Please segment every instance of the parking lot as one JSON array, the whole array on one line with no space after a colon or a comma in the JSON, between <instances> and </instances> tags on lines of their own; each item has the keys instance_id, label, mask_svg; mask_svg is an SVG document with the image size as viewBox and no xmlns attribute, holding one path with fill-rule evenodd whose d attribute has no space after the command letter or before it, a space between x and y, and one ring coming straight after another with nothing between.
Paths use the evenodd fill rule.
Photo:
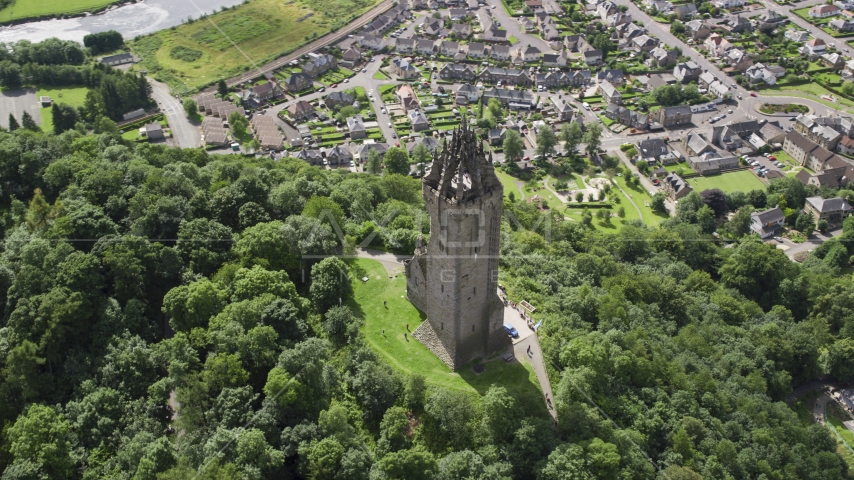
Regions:
<instances>
[{"instance_id":1,"label":"parking lot","mask_svg":"<svg viewBox=\"0 0 854 480\"><path fill-rule=\"evenodd\" d=\"M777 162L771 160L761 155L757 155L748 157L748 161L756 161L759 165L751 168L754 172L761 168L767 169L767 171L779 171L782 175L785 175L785 169L789 168L786 164L781 162L781 164L784 166L781 168L774 164ZM768 176L766 171L765 175L759 175L762 176ZM773 153L769 156L774 157Z\"/></svg>"},{"instance_id":2,"label":"parking lot","mask_svg":"<svg viewBox=\"0 0 854 480\"><path fill-rule=\"evenodd\" d=\"M35 89L22 89L2 92L0 95L0 126L8 129L8 119L10 113L14 115L20 126L22 116L25 111L29 112L36 124L41 125L40 107Z\"/></svg>"}]
</instances>

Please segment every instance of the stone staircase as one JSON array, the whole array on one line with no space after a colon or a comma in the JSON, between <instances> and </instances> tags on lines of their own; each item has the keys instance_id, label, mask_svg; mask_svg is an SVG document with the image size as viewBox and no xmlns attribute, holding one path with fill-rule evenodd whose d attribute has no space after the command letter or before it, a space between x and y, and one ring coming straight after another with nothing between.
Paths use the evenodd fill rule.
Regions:
<instances>
[{"instance_id":1,"label":"stone staircase","mask_svg":"<svg viewBox=\"0 0 854 480\"><path fill-rule=\"evenodd\" d=\"M438 338L429 321L424 321L417 329L412 332L412 337L416 339L424 345L450 368L453 370L455 367L452 359Z\"/></svg>"}]
</instances>

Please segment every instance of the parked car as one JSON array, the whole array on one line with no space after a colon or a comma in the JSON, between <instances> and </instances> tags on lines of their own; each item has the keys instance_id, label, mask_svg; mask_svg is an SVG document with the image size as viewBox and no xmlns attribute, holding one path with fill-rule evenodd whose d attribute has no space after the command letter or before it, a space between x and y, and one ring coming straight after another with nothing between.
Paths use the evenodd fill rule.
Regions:
<instances>
[{"instance_id":1,"label":"parked car","mask_svg":"<svg viewBox=\"0 0 854 480\"><path fill-rule=\"evenodd\" d=\"M757 97L757 94L754 92L750 92L750 96L755 97Z\"/></svg>"},{"instance_id":2,"label":"parked car","mask_svg":"<svg viewBox=\"0 0 854 480\"><path fill-rule=\"evenodd\" d=\"M777 160L776 156L772 155L768 155L767 158L771 161L775 161Z\"/></svg>"},{"instance_id":3,"label":"parked car","mask_svg":"<svg viewBox=\"0 0 854 480\"><path fill-rule=\"evenodd\" d=\"M504 324L504 329L507 334L514 338L518 338L519 336L518 331L512 325L508 324Z\"/></svg>"},{"instance_id":4,"label":"parked car","mask_svg":"<svg viewBox=\"0 0 854 480\"><path fill-rule=\"evenodd\" d=\"M783 243L783 238L779 236L774 236L773 239L780 243Z\"/></svg>"}]
</instances>

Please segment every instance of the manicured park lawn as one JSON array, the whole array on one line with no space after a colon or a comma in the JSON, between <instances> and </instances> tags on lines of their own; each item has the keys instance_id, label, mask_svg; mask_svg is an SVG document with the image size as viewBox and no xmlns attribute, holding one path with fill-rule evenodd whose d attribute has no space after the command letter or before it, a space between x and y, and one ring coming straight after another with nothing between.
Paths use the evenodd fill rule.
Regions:
<instances>
[{"instance_id":1,"label":"manicured park lawn","mask_svg":"<svg viewBox=\"0 0 854 480\"><path fill-rule=\"evenodd\" d=\"M524 198L525 194L521 192L514 182L517 180L497 168L496 167L495 171L504 188L504 195L505 197L509 196L509 193L512 192L515 194L517 200Z\"/></svg>"},{"instance_id":2,"label":"manicured park lawn","mask_svg":"<svg viewBox=\"0 0 854 480\"><path fill-rule=\"evenodd\" d=\"M693 171L687 163L688 162L679 162L674 164L663 167L669 172L675 172L679 173L681 171L682 174L687 174L694 173Z\"/></svg>"},{"instance_id":3,"label":"manicured park lawn","mask_svg":"<svg viewBox=\"0 0 854 480\"><path fill-rule=\"evenodd\" d=\"M63 103L73 107L80 107L84 105L86 94L89 88L83 87L69 87L57 88L39 87L37 90L37 96L48 96L52 98L54 103ZM41 126L43 131L48 132L53 132L53 124L51 107L40 108L40 113L42 122Z\"/></svg>"},{"instance_id":4,"label":"manicured park lawn","mask_svg":"<svg viewBox=\"0 0 854 480\"><path fill-rule=\"evenodd\" d=\"M614 177L614 179L622 188L625 191L631 195L631 199L640 211L642 220L645 225L652 226L658 225L662 221L667 218L667 215L661 214L654 212L650 206L652 202L650 194L644 189L642 185L637 187L629 187L625 181L625 177ZM627 220L631 219L630 213L636 217L637 213L625 197L623 197L622 205L626 207L626 216Z\"/></svg>"},{"instance_id":5,"label":"manicured park lawn","mask_svg":"<svg viewBox=\"0 0 854 480\"><path fill-rule=\"evenodd\" d=\"M0 23L4 23L24 19L43 17L57 15L79 14L83 12L89 12L101 9L117 2L117 0L18 0L13 2L7 7L0 10Z\"/></svg>"},{"instance_id":6,"label":"manicured park lawn","mask_svg":"<svg viewBox=\"0 0 854 480\"><path fill-rule=\"evenodd\" d=\"M411 337L411 333L425 320L422 315L405 297L406 280L401 266L400 271L393 279L379 262L367 259L355 259L349 262L353 279L353 299L349 303L363 320L362 330L369 345L395 368L405 375L416 373L424 375L429 384L483 395L493 383L505 387L525 408L545 412L536 375L529 364L517 362L505 363L498 354L485 362L486 371L476 376L471 369L475 362L462 368L457 372L453 372L421 343ZM366 282L361 281L363 277L369 278ZM409 333L405 330L408 322Z\"/></svg>"},{"instance_id":7,"label":"manicured park lawn","mask_svg":"<svg viewBox=\"0 0 854 480\"><path fill-rule=\"evenodd\" d=\"M727 193L736 192L736 191L747 192L758 189L763 190L766 186L759 180L755 176L750 170L742 170L740 171L727 173L720 175L701 177L695 177L686 180L695 190L700 191L717 188Z\"/></svg>"}]
</instances>

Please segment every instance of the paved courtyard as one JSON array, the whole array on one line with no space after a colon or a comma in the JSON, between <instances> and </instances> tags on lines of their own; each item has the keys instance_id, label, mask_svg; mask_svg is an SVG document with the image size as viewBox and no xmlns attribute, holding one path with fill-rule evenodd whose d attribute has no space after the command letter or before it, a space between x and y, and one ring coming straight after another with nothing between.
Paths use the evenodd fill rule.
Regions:
<instances>
[{"instance_id":1,"label":"paved courtyard","mask_svg":"<svg viewBox=\"0 0 854 480\"><path fill-rule=\"evenodd\" d=\"M12 113L20 125L23 112L28 111L37 124L41 125L40 107L35 89L26 89L24 90L13 90L0 93L0 126L8 129L8 123L9 114Z\"/></svg>"}]
</instances>

